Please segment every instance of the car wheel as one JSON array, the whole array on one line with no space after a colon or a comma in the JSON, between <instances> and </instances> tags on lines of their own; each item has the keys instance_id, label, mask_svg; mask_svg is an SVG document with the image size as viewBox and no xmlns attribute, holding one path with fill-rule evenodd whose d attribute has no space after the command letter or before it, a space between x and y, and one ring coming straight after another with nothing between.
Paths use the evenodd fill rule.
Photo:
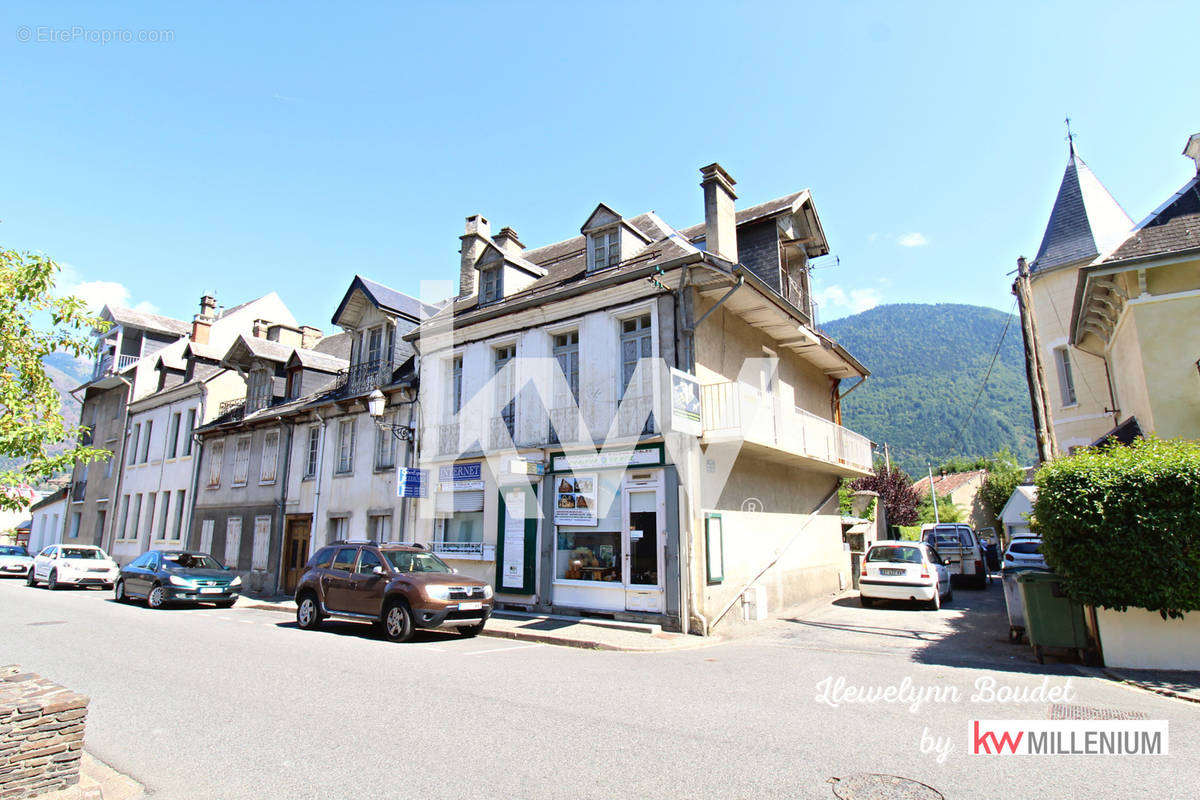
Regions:
<instances>
[{"instance_id":1,"label":"car wheel","mask_svg":"<svg viewBox=\"0 0 1200 800\"><path fill-rule=\"evenodd\" d=\"M863 607L872 607L874 604L874 599L864 596L860 595L860 602Z\"/></svg>"},{"instance_id":2,"label":"car wheel","mask_svg":"<svg viewBox=\"0 0 1200 800\"><path fill-rule=\"evenodd\" d=\"M32 566L27 573L27 585L31 587L37 587L37 580L35 574L34 568Z\"/></svg>"},{"instance_id":3,"label":"car wheel","mask_svg":"<svg viewBox=\"0 0 1200 800\"><path fill-rule=\"evenodd\" d=\"M116 602L123 603L128 603L129 598L125 590L125 585L123 580L118 580L115 585L114 590L114 598Z\"/></svg>"},{"instance_id":4,"label":"car wheel","mask_svg":"<svg viewBox=\"0 0 1200 800\"><path fill-rule=\"evenodd\" d=\"M58 586L56 570L51 570L48 576L47 583L47 588L52 591L56 590Z\"/></svg>"},{"instance_id":5,"label":"car wheel","mask_svg":"<svg viewBox=\"0 0 1200 800\"><path fill-rule=\"evenodd\" d=\"M306 630L316 630L320 625L322 620L316 598L312 593L306 593L301 598L297 608L297 623L300 628Z\"/></svg>"},{"instance_id":6,"label":"car wheel","mask_svg":"<svg viewBox=\"0 0 1200 800\"><path fill-rule=\"evenodd\" d=\"M163 607L166 599L166 590L159 584L155 584L147 595L146 602L148 607L154 609L159 609Z\"/></svg>"},{"instance_id":7,"label":"car wheel","mask_svg":"<svg viewBox=\"0 0 1200 800\"><path fill-rule=\"evenodd\" d=\"M479 635L484 630L485 622L484 622L471 626L459 626L458 631L460 635L466 638L471 638Z\"/></svg>"},{"instance_id":8,"label":"car wheel","mask_svg":"<svg viewBox=\"0 0 1200 800\"><path fill-rule=\"evenodd\" d=\"M406 602L402 600L397 600L389 604L384 613L383 625L384 635L390 640L396 642L404 642L410 639L413 633L413 621L411 612Z\"/></svg>"}]
</instances>

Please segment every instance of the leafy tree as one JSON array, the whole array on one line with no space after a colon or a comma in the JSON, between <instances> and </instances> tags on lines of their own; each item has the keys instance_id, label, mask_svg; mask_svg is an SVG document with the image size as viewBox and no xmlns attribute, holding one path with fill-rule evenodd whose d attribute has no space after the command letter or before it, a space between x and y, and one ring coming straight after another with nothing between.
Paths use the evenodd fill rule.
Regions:
<instances>
[{"instance_id":1,"label":"leafy tree","mask_svg":"<svg viewBox=\"0 0 1200 800\"><path fill-rule=\"evenodd\" d=\"M1024 479L1025 471L1010 457L1007 461L1000 457L1008 452L1004 451L993 458L993 464L989 469L980 490L979 497L986 511L991 518L997 531L1004 530L999 518L1002 511L1015 490Z\"/></svg>"},{"instance_id":2,"label":"leafy tree","mask_svg":"<svg viewBox=\"0 0 1200 800\"><path fill-rule=\"evenodd\" d=\"M41 360L52 352L65 351L77 356L92 350L87 330L106 327L107 323L88 315L81 300L73 297L55 297L52 293L57 265L47 257L0 249L0 456L19 460L20 466L0 472L0 487L37 482L39 478L71 468L76 461L101 460L112 455L107 451L82 444L87 428L69 428L62 417L60 400ZM21 510L28 502L14 493L0 492L0 509ZM47 448L76 438L78 444L52 456ZM49 320L49 330L41 329L37 318Z\"/></svg>"},{"instance_id":3,"label":"leafy tree","mask_svg":"<svg viewBox=\"0 0 1200 800\"><path fill-rule=\"evenodd\" d=\"M890 470L883 463L876 463L874 474L857 479L849 485L853 491L866 490L877 492L886 512L888 525L912 525L917 519L916 508L920 498L917 492L912 486L911 478L901 468L893 466Z\"/></svg>"},{"instance_id":4,"label":"leafy tree","mask_svg":"<svg viewBox=\"0 0 1200 800\"><path fill-rule=\"evenodd\" d=\"M936 521L945 522L958 522L963 521L965 515L963 510L953 502L949 496L938 496L937 501L938 514L935 520L933 501L933 494L928 494L921 498L917 506L917 519L922 524L928 524Z\"/></svg>"}]
</instances>

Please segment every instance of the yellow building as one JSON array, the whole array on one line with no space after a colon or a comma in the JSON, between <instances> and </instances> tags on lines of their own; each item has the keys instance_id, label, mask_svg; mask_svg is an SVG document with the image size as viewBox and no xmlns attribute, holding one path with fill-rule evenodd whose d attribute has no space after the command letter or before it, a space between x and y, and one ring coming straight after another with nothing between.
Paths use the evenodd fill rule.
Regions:
<instances>
[{"instance_id":1,"label":"yellow building","mask_svg":"<svg viewBox=\"0 0 1200 800\"><path fill-rule=\"evenodd\" d=\"M1030 266L1030 287L1054 430L1060 452L1067 453L1074 447L1090 445L1115 427L1122 419L1110 381L1112 367L1108 355L1093 348L1079 349L1072 343L1071 324L1078 275L1104 253L1109 253L1127 238L1133 223L1076 152L1072 142L1066 168L1039 251Z\"/></svg>"},{"instance_id":2,"label":"yellow building","mask_svg":"<svg viewBox=\"0 0 1200 800\"><path fill-rule=\"evenodd\" d=\"M1114 405L1120 412L1121 439L1152 432L1164 438L1200 438L1200 133L1191 136L1183 153L1195 161L1195 173L1181 188L1133 229L1127 237L1075 276L1071 309L1070 345L1094 362L1104 361L1110 368Z\"/></svg>"}]
</instances>

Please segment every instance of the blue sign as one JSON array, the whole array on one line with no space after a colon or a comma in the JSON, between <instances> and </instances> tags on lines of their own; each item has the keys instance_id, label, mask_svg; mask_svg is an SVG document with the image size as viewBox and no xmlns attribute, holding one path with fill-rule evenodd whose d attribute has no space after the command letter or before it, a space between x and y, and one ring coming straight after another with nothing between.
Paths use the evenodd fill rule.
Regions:
<instances>
[{"instance_id":1,"label":"blue sign","mask_svg":"<svg viewBox=\"0 0 1200 800\"><path fill-rule=\"evenodd\" d=\"M482 466L481 462L447 465L439 468L439 481L444 482L475 481L482 480Z\"/></svg>"},{"instance_id":2,"label":"blue sign","mask_svg":"<svg viewBox=\"0 0 1200 800\"><path fill-rule=\"evenodd\" d=\"M400 498L422 498L428 496L427 491L428 484L427 477L427 471L413 468L402 468L398 470L397 493Z\"/></svg>"}]
</instances>

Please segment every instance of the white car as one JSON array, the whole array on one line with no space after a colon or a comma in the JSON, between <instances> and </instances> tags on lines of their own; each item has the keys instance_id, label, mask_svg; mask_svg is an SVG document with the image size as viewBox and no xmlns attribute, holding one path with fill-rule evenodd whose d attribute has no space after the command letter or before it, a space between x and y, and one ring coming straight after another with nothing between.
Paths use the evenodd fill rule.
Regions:
<instances>
[{"instance_id":1,"label":"white car","mask_svg":"<svg viewBox=\"0 0 1200 800\"><path fill-rule=\"evenodd\" d=\"M0 545L0 575L25 577L34 561L24 546L18 545Z\"/></svg>"},{"instance_id":2,"label":"white car","mask_svg":"<svg viewBox=\"0 0 1200 800\"><path fill-rule=\"evenodd\" d=\"M1026 535L1024 536L1014 536L1007 547L1003 559L1003 565L1004 569L1027 568L1049 569L1041 549L1042 541L1040 537Z\"/></svg>"},{"instance_id":3,"label":"white car","mask_svg":"<svg viewBox=\"0 0 1200 800\"><path fill-rule=\"evenodd\" d=\"M869 549L863 559L859 582L861 604L865 607L871 607L876 600L911 600L924 602L930 610L940 609L943 596L948 602L953 597L949 571L936 550L923 542L905 541L878 542Z\"/></svg>"},{"instance_id":4,"label":"white car","mask_svg":"<svg viewBox=\"0 0 1200 800\"><path fill-rule=\"evenodd\" d=\"M28 571L27 582L32 587L44 580L51 591L62 585L97 586L111 590L119 574L119 567L101 548L89 545L69 545L58 544L45 547L33 560L33 567Z\"/></svg>"}]
</instances>

